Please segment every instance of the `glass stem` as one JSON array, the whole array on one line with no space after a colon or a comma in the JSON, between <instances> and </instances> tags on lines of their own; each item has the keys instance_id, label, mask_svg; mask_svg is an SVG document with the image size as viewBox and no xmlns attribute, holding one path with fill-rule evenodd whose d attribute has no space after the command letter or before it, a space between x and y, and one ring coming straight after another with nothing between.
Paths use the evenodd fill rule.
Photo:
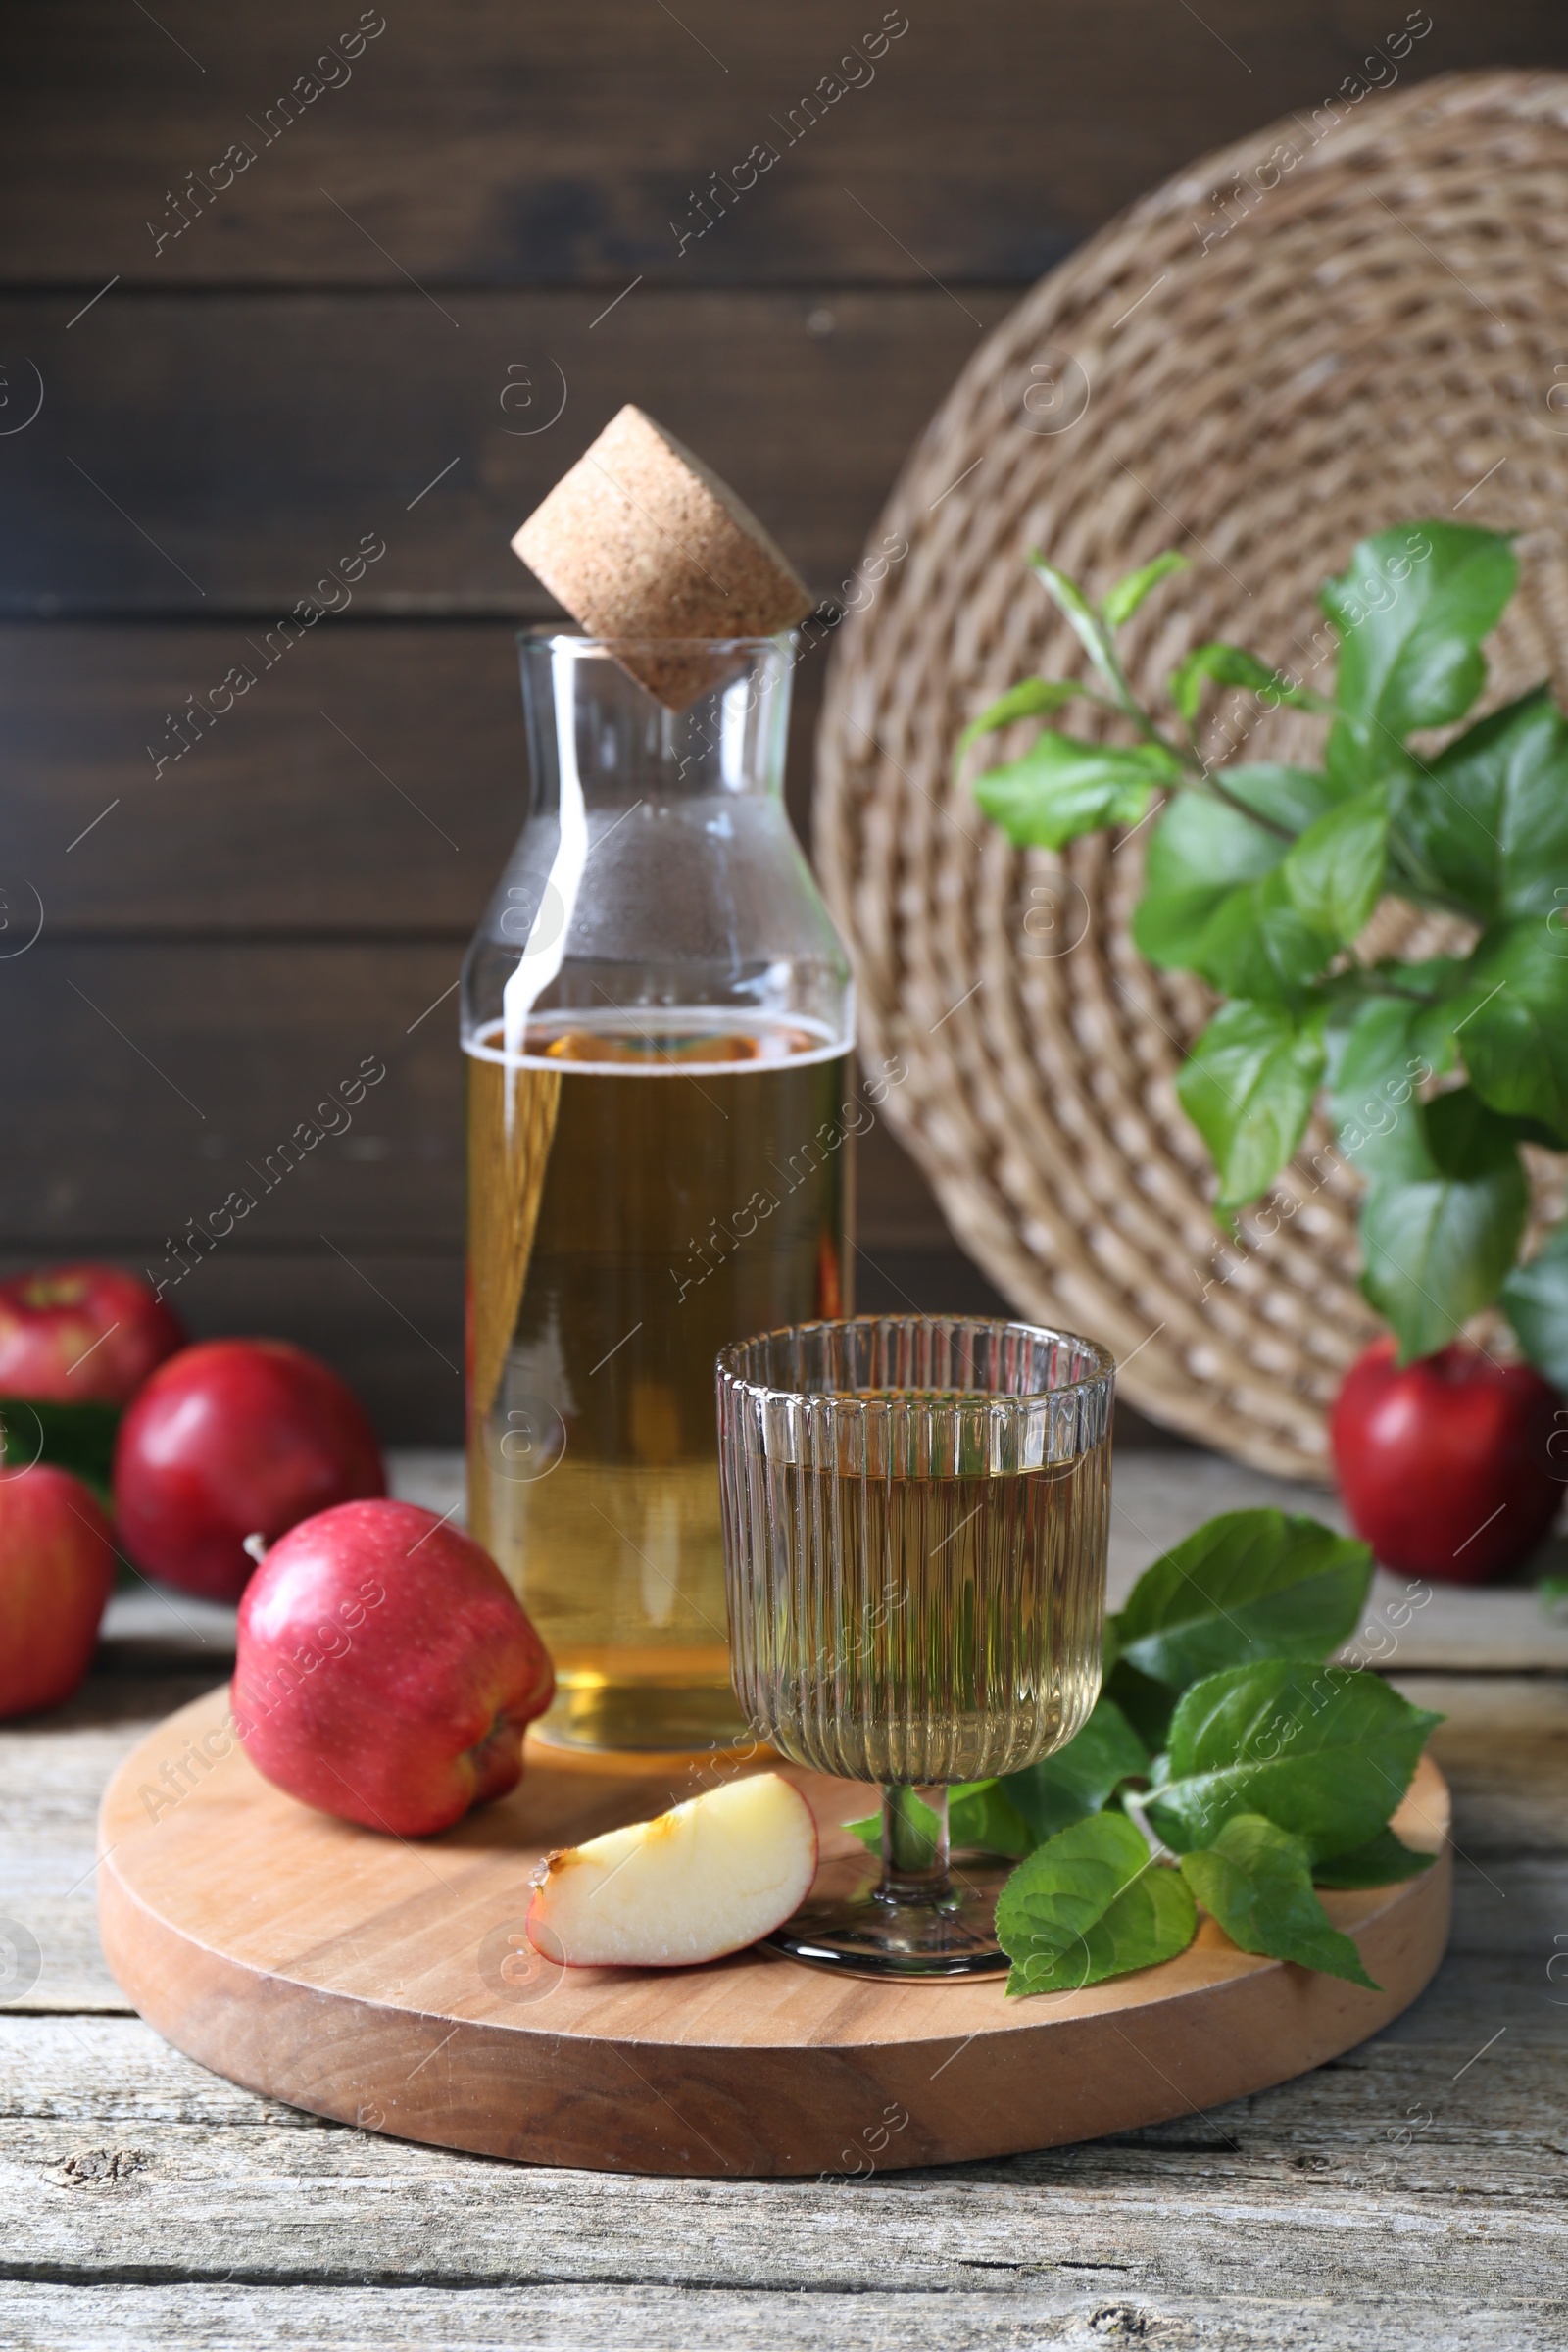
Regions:
<instances>
[{"instance_id":1,"label":"glass stem","mask_svg":"<svg viewBox=\"0 0 1568 2352\"><path fill-rule=\"evenodd\" d=\"M881 1844L883 1875L877 1892L882 1899L894 1903L936 1902L950 1892L949 1862L948 1788L944 1786L916 1788L905 1785L885 1785L883 1790L882 1835Z\"/></svg>"}]
</instances>

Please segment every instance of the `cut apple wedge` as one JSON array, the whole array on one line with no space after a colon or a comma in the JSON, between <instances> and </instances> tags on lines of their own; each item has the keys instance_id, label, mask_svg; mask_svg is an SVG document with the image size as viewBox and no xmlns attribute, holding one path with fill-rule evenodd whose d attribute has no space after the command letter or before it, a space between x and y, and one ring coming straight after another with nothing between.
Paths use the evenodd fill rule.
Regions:
<instances>
[{"instance_id":1,"label":"cut apple wedge","mask_svg":"<svg viewBox=\"0 0 1568 2352\"><path fill-rule=\"evenodd\" d=\"M798 1789L775 1773L728 1783L658 1817L604 1834L579 1847L552 1853L541 1867L526 1923L529 1939L545 1957L567 1966L671 1967L701 1964L744 1948L784 1923L807 1897L817 1868L817 1835L812 1813Z\"/></svg>"}]
</instances>

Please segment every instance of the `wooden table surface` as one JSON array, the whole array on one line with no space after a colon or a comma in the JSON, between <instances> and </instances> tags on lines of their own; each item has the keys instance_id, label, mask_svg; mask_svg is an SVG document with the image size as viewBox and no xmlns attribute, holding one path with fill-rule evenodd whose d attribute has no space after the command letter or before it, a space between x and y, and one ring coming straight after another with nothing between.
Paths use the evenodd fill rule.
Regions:
<instances>
[{"instance_id":1,"label":"wooden table surface","mask_svg":"<svg viewBox=\"0 0 1568 2352\"><path fill-rule=\"evenodd\" d=\"M1548 1624L1529 1592L1437 1592L1396 1632L1383 1614L1404 1582L1380 1577L1369 1609L1370 1641L1397 1687L1447 1716L1433 1744L1455 1794L1456 1884L1453 1944L1434 1985L1390 2031L1311 2076L1229 2107L1094 2144L944 2170L816 2182L677 2180L547 2171L445 2154L320 2121L236 2089L172 2051L128 2010L99 1954L94 1916L93 1820L107 1774L151 1722L224 1677L232 1615L143 1592L116 1596L95 1673L69 1709L0 1729L0 1911L24 1963L0 1992L0 2345L32 2347L462 2346L733 2348L980 2347L1009 2352L1136 2340L1166 2347L1560 2348L1568 2339L1568 1624ZM1112 1598L1150 1557L1212 1511L1261 1499L1324 1506L1204 1456L1128 1453L1117 1468ZM401 1457L398 1490L445 1508L459 1491L455 1456Z\"/></svg>"}]
</instances>

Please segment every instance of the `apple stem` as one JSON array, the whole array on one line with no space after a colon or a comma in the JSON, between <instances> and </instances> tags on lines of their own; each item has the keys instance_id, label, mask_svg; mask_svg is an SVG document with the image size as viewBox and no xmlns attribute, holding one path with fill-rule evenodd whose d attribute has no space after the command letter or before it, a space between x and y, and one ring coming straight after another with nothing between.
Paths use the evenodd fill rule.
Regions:
<instances>
[{"instance_id":1,"label":"apple stem","mask_svg":"<svg viewBox=\"0 0 1568 2352\"><path fill-rule=\"evenodd\" d=\"M884 1873L877 1892L881 1899L895 1904L940 1901L949 1891L948 1791L945 1786L915 1788L907 1785L884 1785L881 1852Z\"/></svg>"}]
</instances>

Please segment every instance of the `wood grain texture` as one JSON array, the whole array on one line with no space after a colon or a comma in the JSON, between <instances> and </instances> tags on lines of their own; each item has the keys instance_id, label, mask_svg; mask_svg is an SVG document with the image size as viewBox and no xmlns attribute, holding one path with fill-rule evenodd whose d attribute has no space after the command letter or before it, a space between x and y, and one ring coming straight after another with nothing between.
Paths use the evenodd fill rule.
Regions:
<instances>
[{"instance_id":1,"label":"wood grain texture","mask_svg":"<svg viewBox=\"0 0 1568 2352\"><path fill-rule=\"evenodd\" d=\"M974 2209L978 2255L994 2254L1029 2191L1054 2181L1081 2195L1180 2180L1244 2194L1250 2183L1272 2217L1292 2187L1321 2203L1313 2227L1322 2228L1348 2191L1400 2192L1435 2216L1461 2181L1474 2184L1497 2161L1494 2206L1514 2202L1531 2169L1554 2195L1563 2174L1550 2149L1564 2082L1564 2054L1546 2002L1532 1999L1518 1973L1452 1961L1399 2024L1344 2058L1243 2101L1068 2148L1045 2149L935 2176L944 2221ZM427 2276L461 2277L464 2254L490 2235L498 2217L524 2200L536 2224L530 2247L497 2242L478 2275L517 2276L519 2251L547 2267L581 2207L584 2180L549 2167L510 2173L381 2134L350 2134L329 2120L257 2096L180 2055L140 2019L22 2017L0 2020L5 2120L36 2148L48 2144L40 2126L76 2124L133 2146L155 2134L188 2163L208 2152L220 2176L264 2175L282 2160L304 2175L345 2179L345 2220L363 2219L378 2184L459 2181L474 2189L468 2213L446 2199L441 2236L427 2251ZM661 2191L634 2176L601 2174L590 2190L608 2238L630 2236L666 2195L699 2220L691 2243L671 2252L678 2277L743 2279L747 2247L730 2242L741 2215L815 2216L839 2284L852 2285L877 2275L878 2248L856 2240L855 2202L884 2177L878 2170L853 2180L727 2181L705 2192ZM303 2180L297 2198L276 2194L253 2267L277 2254L279 2234L311 2193ZM383 2226L368 2241L368 2269L386 2272L395 2231ZM1049 2267L1055 2248L1037 2240L1014 2249L1019 2270ZM971 2250L959 2239L927 2251L949 2278ZM1401 2139L1397 2124L1419 2092L1430 2120ZM341 2245L327 2243L309 2270L331 2277ZM824 2277L820 2242L801 2271ZM990 2190L990 2220L965 2187ZM918 2200L894 2206L917 2229ZM215 2132L245 2132L222 2153ZM1491 2051L1458 2072L1501 2026ZM155 2213L144 2222L143 2243L159 2224ZM601 2249L612 2276L614 2242Z\"/></svg>"},{"instance_id":2,"label":"wood grain texture","mask_svg":"<svg viewBox=\"0 0 1568 2352\"><path fill-rule=\"evenodd\" d=\"M754 2352L946 2352L956 2341L997 2352L1134 2339L1234 2352L1358 2352L1383 2343L1466 2352L1558 2346L1564 2337L1561 1988L1545 1975L1568 1910L1562 1680L1518 1673L1409 1678L1409 1694L1447 1712L1434 1744L1455 1788L1458 1862L1454 1946L1428 1991L1375 2040L1271 2092L1107 2140L944 2171L833 2183L662 2180L500 2166L354 2131L253 2096L179 2056L134 2017L83 2014L62 1976L58 2015L0 2014L0 2261L7 2340L25 2346L140 2347L467 2345L748 2347ZM57 1717L1 1727L0 1907L30 1918L40 1870L86 1882L68 1909L91 1930L90 1817L102 1775L183 1687L136 1676L142 1636L109 1643L101 1676ZM1125 1491L1140 1523L1162 1541L1193 1513L1254 1499L1254 1480L1195 1456L1138 1473ZM1482 1618L1501 1594L1443 1597ZM1516 1634L1515 1668L1539 1662ZM120 1998L93 1954L104 2001Z\"/></svg>"},{"instance_id":3,"label":"wood grain texture","mask_svg":"<svg viewBox=\"0 0 1568 2352\"><path fill-rule=\"evenodd\" d=\"M450 998L462 958L456 945L171 944L142 947L52 942L47 935L4 970L7 1013L0 1053L0 1088L30 1114L0 1178L0 1232L46 1247L74 1233L181 1234L189 1216L205 1229L231 1189L245 1187L257 1202L233 1229L248 1250L329 1233L351 1219L355 1247L456 1241L461 1233L461 1063ZM336 1136L306 1151L290 1139L365 1066L367 1089ZM399 1143L394 1158L388 1123L396 1115Z\"/></svg>"},{"instance_id":4,"label":"wood grain texture","mask_svg":"<svg viewBox=\"0 0 1568 2352\"><path fill-rule=\"evenodd\" d=\"M23 351L40 371L47 393L36 422L0 445L7 528L0 546L0 614L243 612L272 625L354 556L365 534L386 546L359 578L321 587L320 600L347 613L552 616L558 609L510 549L512 533L627 398L636 401L691 447L753 508L820 598L842 589L906 451L986 327L1012 306L1008 291L970 291L961 307L928 284L917 292L643 291L595 326L602 299L586 292L453 295L450 320L410 288L354 296L112 295L73 326L75 296L11 295L0 301L0 351ZM226 663L187 685L217 685Z\"/></svg>"},{"instance_id":5,"label":"wood grain texture","mask_svg":"<svg viewBox=\"0 0 1568 2352\"><path fill-rule=\"evenodd\" d=\"M387 620L361 627L352 616L319 627L160 773L148 752L175 751L166 722L195 695L205 700L237 663L256 668L254 624L120 623L0 627L0 692L10 755L0 873L9 893L8 946L41 900L48 937L283 934L466 943L525 818L529 797L514 626L508 621L434 627ZM798 832L808 839L812 748L828 641L806 654L794 669L787 803Z\"/></svg>"},{"instance_id":6,"label":"wood grain texture","mask_svg":"<svg viewBox=\"0 0 1568 2352\"><path fill-rule=\"evenodd\" d=\"M31 1107L19 1147L0 1168L0 1233L12 1252L111 1237L189 1239L190 1221L207 1234L176 1302L181 1309L224 1258L348 1234L347 1252L459 1250L463 1232L463 1067L453 996L463 954L457 942L172 939L142 943L54 938L48 933L5 970L6 1022L0 1026L0 1091ZM945 1228L925 1210L903 1154L876 1124L865 1131L859 1164L859 1213L865 1248L947 1248ZM212 1234L222 1202L237 1188L255 1200L228 1234ZM312 1120L340 1131L308 1149L283 1149ZM364 1070L367 1088L359 1102L343 1102L344 1087Z\"/></svg>"},{"instance_id":7,"label":"wood grain texture","mask_svg":"<svg viewBox=\"0 0 1568 2352\"><path fill-rule=\"evenodd\" d=\"M1151 2340L1177 2352L1200 2345L1213 2352L1364 2352L1367 2344L1420 2344L1423 2352L1560 2352L1563 2309L1554 2296L1436 2305L1429 2292L1370 2289L1330 2300L1320 2292L1272 2298L1239 2278L1221 2299L1128 2284L1134 2262L1068 2267L1045 2287L1027 2281L974 2291L932 2292L890 2285L871 2295L814 2289L687 2293L659 2281L603 2289L538 2282L514 2289L368 2288L346 2282L327 2287L19 2285L8 2291L8 2323L21 2352L143 2352L143 2347L229 2347L238 2352L286 2340L347 2352L452 2346L489 2352L526 2342L533 2352L624 2352L633 2299L637 2345L649 2352L735 2352L735 2347L789 2347L791 2352L946 2352L956 2342L979 2352L1081 2352L1087 2344Z\"/></svg>"},{"instance_id":8,"label":"wood grain texture","mask_svg":"<svg viewBox=\"0 0 1568 2352\"><path fill-rule=\"evenodd\" d=\"M799 104L885 16L879 0L855 11L814 0L778 15L697 0L674 16L625 0L524 16L492 0L450 14L424 6L391 11L346 85L320 96L267 147L266 112L361 13L286 0L261 18L175 1L153 22L100 0L24 12L10 50L3 124L9 274L97 285L114 270L140 283L389 282L388 254L424 282L589 282L614 290L634 276L713 282L886 279L1033 277L1089 227L1184 161L1291 107L1322 103L1406 12L1220 0L1198 15L1152 0L1063 0L1047 14L1021 0L998 0L979 24L955 0L912 9L868 80L807 122ZM1568 64L1562 20L1547 0L1514 0L1505 32L1478 0L1452 0L1406 61L1407 77L1498 61ZM145 222L178 224L166 200L192 170L207 178L232 139L249 138L258 160L159 252ZM701 225L690 195L734 171L759 140L772 140L780 161L705 234L680 247L675 224ZM332 210L323 186L365 228Z\"/></svg>"},{"instance_id":9,"label":"wood grain texture","mask_svg":"<svg viewBox=\"0 0 1568 2352\"><path fill-rule=\"evenodd\" d=\"M708 2294L815 2292L992 2294L1004 2307L1020 2294L1116 2288L1141 2297L1294 2303L1425 2295L1439 2314L1495 2300L1527 2309L1561 2300L1563 2054L1529 2024L1520 1987L1449 1969L1396 2029L1345 2059L1250 2100L1104 2141L899 2179L681 2183L490 2164L328 2124L240 2091L177 2055L137 2019L0 2022L7 2128L0 2162L0 2208L18 2217L3 2262L13 2277L400 2285L667 2287ZM97 2148L142 2158L123 2180L74 2189L62 2175L72 2156Z\"/></svg>"},{"instance_id":10,"label":"wood grain texture","mask_svg":"<svg viewBox=\"0 0 1568 2352\"><path fill-rule=\"evenodd\" d=\"M184 1314L232 1257L340 1246L350 1258L460 1253L463 1240L464 1074L453 990L463 959L458 941L169 938L150 942L55 938L49 932L6 970L0 1039L0 1094L29 1105L29 1117L0 1169L0 1246L10 1254L103 1244L170 1273L170 1300ZM952 1253L952 1244L902 1152L878 1118L857 1138L859 1230L869 1271L885 1246L906 1262L910 1252ZM220 1210L235 1189L255 1201L226 1234ZM313 1122L340 1131L302 1149L297 1130ZM368 1086L359 1102L343 1102L344 1089L364 1068Z\"/></svg>"},{"instance_id":11,"label":"wood grain texture","mask_svg":"<svg viewBox=\"0 0 1568 2352\"><path fill-rule=\"evenodd\" d=\"M547 284L634 291L580 346L631 330L602 373L608 415L656 285L792 286L798 339L860 289L901 283L923 301L897 366L921 369L922 316L971 331L922 265L989 318L969 286L1025 282L1110 211L1197 153L1331 91L1405 9L1202 0L1200 22L1164 0L999 1L979 19L944 0L731 217L677 257L669 221L712 167L727 170L846 22L819 0L783 14L676 8L730 72L644 0L592 0L555 19L483 0L400 12L348 89L319 101L214 212L155 260L143 220L315 55L325 19L294 0L261 12L64 0L7 24L4 280L71 298L25 314L57 321L44 419L0 449L10 579L36 601L206 615L217 576L292 602L318 572L316 517L335 520L332 462L355 498L404 481L396 558L412 611L521 612L529 595L464 535L506 518L524 442L501 445L496 363L530 358L501 335L468 389L404 328L355 352L356 308L385 291L455 344L474 330L452 289ZM133 2018L75 2014L77 2003L120 2003L93 1933L90 1815L109 1759L180 1687L135 1685L127 1642L68 1721L0 1727L0 1911L45 1920L59 2016L0 2016L0 2334L29 2347L528 2345L998 2351L1140 2340L1215 2352L1555 2349L1565 2340L1562 1991L1544 1974L1568 1926L1567 1802L1542 1652L1520 1651L1511 1592L1473 1648L1450 1627L1438 1752L1457 1791L1456 1945L1432 1987L1385 2035L1313 2075L1229 2108L1104 2144L855 2186L653 2181L503 2167L362 2134L251 2097L185 2062ZM314 750L308 652L319 679L358 620L319 630L270 678L294 712L172 769L171 823L121 839L86 883L69 843L146 762L140 722L210 683L198 648L79 662L80 631L28 630L7 667L6 836L42 844L57 792L49 919L86 930L266 928L460 934L466 868L436 872L419 821L390 796L382 814ZM409 1435L435 1430L449 1374L370 1290L305 1239L261 1255L217 1255L183 1294L198 1328L287 1328L330 1354ZM381 675L365 660L360 705L462 809L464 857L507 824L488 767L515 710L502 624L448 668L461 629L400 636ZM154 305L159 334L89 338L143 287L347 287L321 341L360 397L318 379L305 335L259 402L217 339ZM37 483L36 435L61 400L89 436L74 453L151 530L133 492L147 475L205 601L104 505L120 545L66 515L81 478ZM1500 11L1458 0L1405 68L1568 62L1561 10L1535 0ZM831 409L771 328L745 381L758 440L783 435L807 484ZM447 1242L433 1256L355 1254L375 1285L454 1354L458 1261ZM929 1293L918 1184L874 1252L889 1284L935 1306L982 1277L957 1257ZM100 1141L53 1112L51 1157L30 1163L29 1234L94 1179ZM245 429L196 416L157 345L164 334ZM453 331L320 192L323 184L465 323ZM253 1062L270 1120L302 1059L267 1021L274 1049ZM416 472L419 416L461 431ZM708 407L650 352L640 380ZM173 1159L158 1235L189 1211ZM752 497L771 495L767 447L745 459ZM460 451L465 462L409 514L404 504ZM423 800L400 762L365 735L381 767ZM69 332L63 325L117 270L122 280ZM230 353L268 365L237 318ZM1491 1688L1467 1664L1529 1667ZM111 477L121 447L137 454L138 480ZM704 366L728 367L722 333L709 334ZM53 537L20 553L20 520ZM473 487L498 460L504 496Z\"/></svg>"},{"instance_id":12,"label":"wood grain texture","mask_svg":"<svg viewBox=\"0 0 1568 2352\"><path fill-rule=\"evenodd\" d=\"M237 1740L223 1689L163 1723L115 1774L100 1813L99 1925L112 1971L142 2013L178 2046L248 2086L377 2132L531 2162L722 2178L902 2169L1095 2137L1231 2098L1321 2063L1385 2025L1424 1987L1440 1962L1448 1928L1447 1791L1435 1767L1423 1763L1398 1821L1439 1861L1402 1887L1328 1897L1332 1917L1354 1936L1381 1993L1242 1954L1208 1922L1187 1953L1159 1968L1051 2000L1007 2002L1001 1982L888 1987L748 1952L697 1971L568 1970L538 1960L522 1936L529 1873L542 1855L714 1784L711 1769L573 1763L534 1747L519 1790L432 1840L395 1841L311 1812L261 1780ZM864 1788L790 1770L817 1812L826 1861L855 1847L837 1825L862 1811Z\"/></svg>"},{"instance_id":13,"label":"wood grain texture","mask_svg":"<svg viewBox=\"0 0 1568 2352\"><path fill-rule=\"evenodd\" d=\"M0 693L17 768L8 785L4 864L16 921L41 898L48 938L273 932L435 940L461 948L470 934L527 811L527 786L514 627L507 623L433 629L395 623L366 628L348 620L319 628L179 758L166 722L194 695L205 700L237 663L260 667L248 643L255 624L0 627Z\"/></svg>"}]
</instances>

